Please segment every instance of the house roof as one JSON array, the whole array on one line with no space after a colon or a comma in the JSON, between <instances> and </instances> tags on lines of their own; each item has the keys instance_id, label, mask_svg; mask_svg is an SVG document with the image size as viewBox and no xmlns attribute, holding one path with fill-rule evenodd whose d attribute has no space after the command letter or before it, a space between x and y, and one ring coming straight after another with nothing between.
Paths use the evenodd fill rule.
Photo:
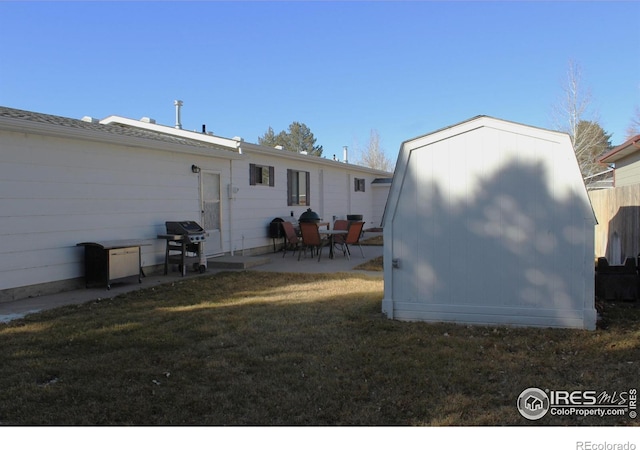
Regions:
<instances>
[{"instance_id":1,"label":"house roof","mask_svg":"<svg viewBox=\"0 0 640 450\"><path fill-rule=\"evenodd\" d=\"M357 165L345 163L311 155L303 155L288 151L246 142L239 138L226 138L133 119L113 115L101 120L87 118L82 120L4 107L0 107L0 129L26 130L38 134L56 135L62 137L76 136L88 139L110 142L116 142L126 145L136 145L155 148L161 150L177 151L236 159L242 159L243 151L274 156L328 166L345 167L378 176L387 177L391 173Z\"/></svg>"},{"instance_id":2,"label":"house roof","mask_svg":"<svg viewBox=\"0 0 640 450\"><path fill-rule=\"evenodd\" d=\"M152 135L156 135L192 143L197 146L207 146L214 145L233 149L237 148L242 139L238 138L230 139L212 135L213 134L201 133L182 129L159 124L112 115L99 121L100 124L107 125L116 125L133 130L137 130L141 133L148 132Z\"/></svg>"},{"instance_id":3,"label":"house roof","mask_svg":"<svg viewBox=\"0 0 640 450\"><path fill-rule=\"evenodd\" d=\"M266 155L293 160L301 162L337 168L346 168L353 171L363 172L378 177L388 177L393 173L351 163L347 163L340 161L335 161L331 159L314 155L301 154L283 149L245 142L241 142L240 147L243 152Z\"/></svg>"},{"instance_id":4,"label":"house roof","mask_svg":"<svg viewBox=\"0 0 640 450\"><path fill-rule=\"evenodd\" d=\"M61 136L76 135L91 139L111 141L120 138L126 139L126 143L131 145L145 141L148 147L150 141L169 145L173 147L178 146L193 149L201 149L197 153L214 151L226 153L230 156L237 153L236 148L181 136L152 129L146 129L116 122L106 123L100 123L89 118L82 120L4 107L0 107L0 128L22 130L26 129L35 133L61 135ZM159 146L155 143L154 148Z\"/></svg>"},{"instance_id":5,"label":"house roof","mask_svg":"<svg viewBox=\"0 0 640 450\"><path fill-rule=\"evenodd\" d=\"M609 163L613 163L623 158L628 156L633 153L640 151L640 135L636 135L628 140L622 144L614 148L600 157L598 161L605 164Z\"/></svg>"},{"instance_id":6,"label":"house roof","mask_svg":"<svg viewBox=\"0 0 640 450\"><path fill-rule=\"evenodd\" d=\"M353 170L357 170L366 172L376 175L388 175L389 172L377 170L362 166L332 160L312 155L301 154L273 147L250 143L238 137L231 138L226 138L209 134L186 130L168 126L115 116L110 116L100 121L101 124L118 124L129 127L134 127L157 132L174 136L184 137L190 140L200 141L232 148L236 148L240 154L248 152L256 154L261 154L286 158L310 163L340 167L348 167Z\"/></svg>"}]
</instances>

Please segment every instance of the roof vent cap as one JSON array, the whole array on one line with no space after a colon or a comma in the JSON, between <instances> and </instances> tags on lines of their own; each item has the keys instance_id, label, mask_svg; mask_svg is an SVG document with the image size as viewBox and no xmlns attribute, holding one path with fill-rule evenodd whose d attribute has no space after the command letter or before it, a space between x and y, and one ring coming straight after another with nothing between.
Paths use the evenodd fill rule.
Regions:
<instances>
[{"instance_id":1,"label":"roof vent cap","mask_svg":"<svg viewBox=\"0 0 640 450\"><path fill-rule=\"evenodd\" d=\"M156 120L148 117L142 117L140 120L140 121L145 123L156 124Z\"/></svg>"},{"instance_id":2,"label":"roof vent cap","mask_svg":"<svg viewBox=\"0 0 640 450\"><path fill-rule=\"evenodd\" d=\"M183 101L181 100L174 100L174 105L176 109L176 121L175 128L178 129L182 129L181 116L181 108L183 105Z\"/></svg>"},{"instance_id":3,"label":"roof vent cap","mask_svg":"<svg viewBox=\"0 0 640 450\"><path fill-rule=\"evenodd\" d=\"M81 119L83 122L94 123L99 123L99 119L91 117L92 116L85 116Z\"/></svg>"}]
</instances>

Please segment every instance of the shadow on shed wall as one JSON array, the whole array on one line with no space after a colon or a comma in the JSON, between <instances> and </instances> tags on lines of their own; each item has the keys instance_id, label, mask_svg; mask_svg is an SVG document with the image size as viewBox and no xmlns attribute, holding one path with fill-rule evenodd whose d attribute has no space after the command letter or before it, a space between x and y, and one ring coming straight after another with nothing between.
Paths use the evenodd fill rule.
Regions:
<instances>
[{"instance_id":1,"label":"shadow on shed wall","mask_svg":"<svg viewBox=\"0 0 640 450\"><path fill-rule=\"evenodd\" d=\"M577 192L568 192L558 199L549 189L548 173L542 163L513 161L491 175L479 180L465 197L454 198L435 183L421 187L416 194L416 202L401 199L394 222L393 255L403 261L402 268L394 271L393 298L403 303L395 308L436 312L444 320L462 316L462 322L486 321L502 323L581 327L586 303L595 323L593 289L593 215ZM398 218L416 216L418 220L401 222ZM411 230L411 224L417 224L418 230ZM402 319L400 311L395 316ZM592 297L585 300L585 293Z\"/></svg>"}]
</instances>

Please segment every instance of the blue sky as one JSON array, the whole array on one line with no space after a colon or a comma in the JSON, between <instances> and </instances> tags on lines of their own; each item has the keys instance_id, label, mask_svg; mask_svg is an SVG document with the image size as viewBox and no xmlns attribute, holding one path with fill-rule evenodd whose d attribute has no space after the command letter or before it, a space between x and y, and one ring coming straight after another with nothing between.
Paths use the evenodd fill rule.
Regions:
<instances>
[{"instance_id":1,"label":"blue sky","mask_svg":"<svg viewBox=\"0 0 640 450\"><path fill-rule=\"evenodd\" d=\"M640 17L640 2L481 2L363 2L207 2L0 2L0 105L75 118L117 115L138 119L147 116L171 127L175 122L174 99L183 99L182 120L185 129L200 130L203 123L218 136L240 136L253 143L271 126L278 133L295 120L307 124L324 150L324 156L341 155L344 144L354 151L365 146L372 128L378 131L383 149L394 162L401 142L482 114L545 128L554 128L552 109L561 96L569 59L581 64L583 85L591 90L593 108L606 132L613 133L612 144L620 144L640 102L640 39L635 25Z\"/></svg>"}]
</instances>

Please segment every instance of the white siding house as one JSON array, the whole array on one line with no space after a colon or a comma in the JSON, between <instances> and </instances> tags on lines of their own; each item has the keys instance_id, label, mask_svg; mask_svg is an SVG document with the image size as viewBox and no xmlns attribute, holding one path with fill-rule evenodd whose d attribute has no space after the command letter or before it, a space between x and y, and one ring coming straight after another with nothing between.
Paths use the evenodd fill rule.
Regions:
<instances>
[{"instance_id":1,"label":"white siding house","mask_svg":"<svg viewBox=\"0 0 640 450\"><path fill-rule=\"evenodd\" d=\"M151 245L142 247L142 264L146 271L156 270L163 264L165 241L155 237L166 232L165 221L193 220L203 225L210 233L205 244L207 256L214 256L242 251L248 255L272 251L272 241L268 236L268 225L273 218L294 215L295 219L309 207L326 219L360 213L369 224L381 206L373 204L387 199L372 195L371 182L391 174L354 165L246 143L240 138L229 139L160 125L148 120L135 120L114 116L99 121L88 118L81 120L0 107L0 302L83 286L83 249L76 243L126 239L147 239ZM309 196L297 197L293 205L289 200L288 174L291 169L309 174ZM354 178L364 180L365 192L354 191ZM255 179L256 167L266 167L264 179Z\"/></svg>"},{"instance_id":2,"label":"white siding house","mask_svg":"<svg viewBox=\"0 0 640 450\"><path fill-rule=\"evenodd\" d=\"M384 217L384 297L381 308L388 317L403 320L595 329L596 320L594 297L594 215L568 135L487 117L480 116L454 126L404 142L401 147Z\"/></svg>"}]
</instances>

